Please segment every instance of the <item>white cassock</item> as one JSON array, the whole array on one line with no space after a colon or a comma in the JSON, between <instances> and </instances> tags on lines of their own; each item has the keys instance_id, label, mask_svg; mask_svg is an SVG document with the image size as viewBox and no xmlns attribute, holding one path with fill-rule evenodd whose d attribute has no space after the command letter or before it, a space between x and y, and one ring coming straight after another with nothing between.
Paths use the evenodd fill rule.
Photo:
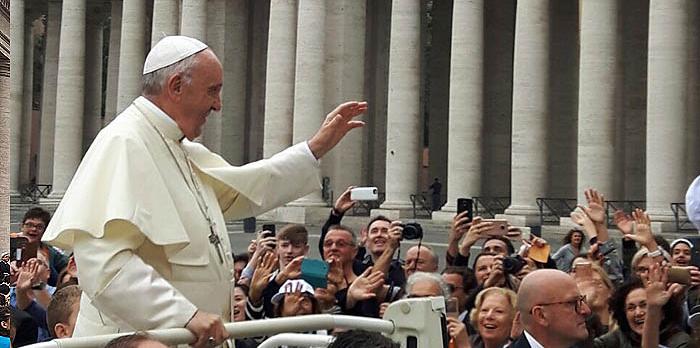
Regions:
<instances>
[{"instance_id":1,"label":"white cassock","mask_svg":"<svg viewBox=\"0 0 700 348\"><path fill-rule=\"evenodd\" d=\"M233 260L224 219L250 217L279 206L320 188L319 164L304 141L270 158L239 167L232 166L200 144L186 140L175 122L146 98L140 97L97 136L80 165L43 238L48 243L74 252L81 287L83 291L74 337L138 330L184 327L197 309L220 315L226 322L230 317L230 297L233 274ZM220 243L209 242L218 236Z\"/></svg>"}]
</instances>

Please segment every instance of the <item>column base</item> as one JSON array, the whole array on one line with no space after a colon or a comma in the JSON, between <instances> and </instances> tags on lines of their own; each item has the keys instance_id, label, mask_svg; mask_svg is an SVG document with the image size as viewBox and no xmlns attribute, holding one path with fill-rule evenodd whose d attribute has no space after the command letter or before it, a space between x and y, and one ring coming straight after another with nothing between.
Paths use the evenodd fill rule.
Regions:
<instances>
[{"instance_id":1,"label":"column base","mask_svg":"<svg viewBox=\"0 0 700 348\"><path fill-rule=\"evenodd\" d=\"M675 217L671 209L670 208L666 209L656 209L652 208L647 211L652 220L651 226L652 232L656 233L669 232L677 232L677 227Z\"/></svg>"},{"instance_id":2,"label":"column base","mask_svg":"<svg viewBox=\"0 0 700 348\"><path fill-rule=\"evenodd\" d=\"M11 191L10 194L9 199L10 197L10 204L18 204L25 203L23 200L22 196L20 195L18 191Z\"/></svg>"},{"instance_id":3,"label":"column base","mask_svg":"<svg viewBox=\"0 0 700 348\"><path fill-rule=\"evenodd\" d=\"M370 212L370 218L380 215L384 216L392 220L402 220L413 219L413 211L412 207L409 209L386 209L382 207L378 209L372 209Z\"/></svg>"},{"instance_id":4,"label":"column base","mask_svg":"<svg viewBox=\"0 0 700 348\"><path fill-rule=\"evenodd\" d=\"M289 204L289 205L277 208L257 216L258 219L282 222L303 224L322 225L327 219L330 212L330 208L325 206L298 206Z\"/></svg>"}]
</instances>

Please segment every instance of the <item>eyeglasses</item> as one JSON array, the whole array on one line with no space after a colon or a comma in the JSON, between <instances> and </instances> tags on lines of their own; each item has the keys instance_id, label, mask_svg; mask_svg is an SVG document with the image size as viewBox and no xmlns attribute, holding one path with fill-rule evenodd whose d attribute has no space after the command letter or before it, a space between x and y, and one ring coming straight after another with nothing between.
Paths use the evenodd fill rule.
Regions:
<instances>
[{"instance_id":1,"label":"eyeglasses","mask_svg":"<svg viewBox=\"0 0 700 348\"><path fill-rule=\"evenodd\" d=\"M29 229L34 228L38 230L43 230L45 229L45 225L41 223L37 224L29 222L27 222L23 224L24 227Z\"/></svg>"},{"instance_id":2,"label":"eyeglasses","mask_svg":"<svg viewBox=\"0 0 700 348\"><path fill-rule=\"evenodd\" d=\"M325 240L323 244L324 249L325 248L331 248L334 244L339 248L344 248L348 247L353 246L355 245L351 242L348 242L343 240L335 241L329 240Z\"/></svg>"},{"instance_id":3,"label":"eyeglasses","mask_svg":"<svg viewBox=\"0 0 700 348\"><path fill-rule=\"evenodd\" d=\"M551 305L566 304L573 305L576 313L580 313L581 310L583 306L586 302L586 296L584 295L579 295L576 299L568 301L564 301L538 304L532 307L531 311L537 306L544 306Z\"/></svg>"}]
</instances>

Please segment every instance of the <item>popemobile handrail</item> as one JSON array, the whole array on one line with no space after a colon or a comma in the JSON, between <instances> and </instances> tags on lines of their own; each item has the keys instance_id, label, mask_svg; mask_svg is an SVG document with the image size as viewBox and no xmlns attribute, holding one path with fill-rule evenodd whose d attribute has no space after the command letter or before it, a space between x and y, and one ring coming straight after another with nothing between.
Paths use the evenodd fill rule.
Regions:
<instances>
[{"instance_id":1,"label":"popemobile handrail","mask_svg":"<svg viewBox=\"0 0 700 348\"><path fill-rule=\"evenodd\" d=\"M346 315L317 314L296 317L276 318L262 320L228 323L224 325L230 336L236 338L266 336L279 333L300 332L307 332L324 329L341 328L349 328L391 334L394 330L394 322L387 320ZM102 347L115 338L131 334L132 332L115 334L85 337L58 339L26 346L32 348L87 348ZM168 345L186 344L194 340L194 335L188 330L184 328L149 330L145 333Z\"/></svg>"}]
</instances>

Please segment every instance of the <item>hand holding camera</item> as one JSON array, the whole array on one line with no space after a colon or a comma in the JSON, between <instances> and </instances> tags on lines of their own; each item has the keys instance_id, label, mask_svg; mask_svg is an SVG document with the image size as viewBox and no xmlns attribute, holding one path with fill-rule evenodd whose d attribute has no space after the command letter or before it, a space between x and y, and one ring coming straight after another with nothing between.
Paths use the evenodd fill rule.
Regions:
<instances>
[{"instance_id":1,"label":"hand holding camera","mask_svg":"<svg viewBox=\"0 0 700 348\"><path fill-rule=\"evenodd\" d=\"M389 236L389 246L394 250L398 248L400 244L400 242L403 238L403 224L399 221L393 221L390 226L390 228L388 232Z\"/></svg>"},{"instance_id":2,"label":"hand holding camera","mask_svg":"<svg viewBox=\"0 0 700 348\"><path fill-rule=\"evenodd\" d=\"M353 207L356 203L351 197L351 191L355 189L355 186L349 186L338 198L333 206L333 210L335 214L344 215L349 209Z\"/></svg>"}]
</instances>

